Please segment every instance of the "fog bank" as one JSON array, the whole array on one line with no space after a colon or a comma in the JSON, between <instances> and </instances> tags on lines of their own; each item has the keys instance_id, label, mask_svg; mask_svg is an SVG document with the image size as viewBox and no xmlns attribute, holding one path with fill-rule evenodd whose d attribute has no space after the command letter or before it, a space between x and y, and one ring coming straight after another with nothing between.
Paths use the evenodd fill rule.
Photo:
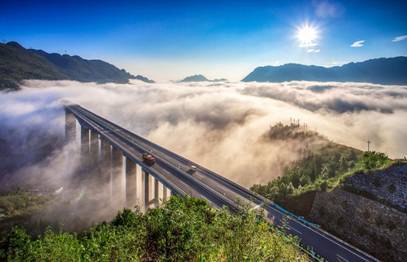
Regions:
<instances>
[{"instance_id":1,"label":"fog bank","mask_svg":"<svg viewBox=\"0 0 407 262\"><path fill-rule=\"evenodd\" d=\"M358 83L326 83L306 82L268 83L186 83L147 84L137 81L127 84L109 84L81 83L70 81L45 81L31 80L24 83L21 91L0 94L0 120L3 128L21 130L17 135L20 142L35 138L39 142L48 140L41 137L63 137L64 116L59 103L62 98L78 103L87 108L130 130L195 161L245 186L267 182L280 175L284 165L297 158L294 144L265 142L261 137L269 127L279 121L287 123L294 117L333 141L361 149L366 149L367 140L372 141L373 150L385 152L392 157L401 157L407 153L407 86L389 86ZM24 168L26 174L45 173L36 165L35 169ZM48 159L44 167L54 165L52 159ZM1 138L6 141L8 132L3 132ZM54 166L54 173L60 171Z\"/></svg>"}]
</instances>

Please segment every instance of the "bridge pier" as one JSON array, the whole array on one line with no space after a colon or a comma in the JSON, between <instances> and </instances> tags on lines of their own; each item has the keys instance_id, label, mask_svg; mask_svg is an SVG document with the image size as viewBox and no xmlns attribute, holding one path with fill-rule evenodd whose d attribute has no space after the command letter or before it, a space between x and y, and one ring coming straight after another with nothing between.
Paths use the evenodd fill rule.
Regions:
<instances>
[{"instance_id":1,"label":"bridge pier","mask_svg":"<svg viewBox=\"0 0 407 262\"><path fill-rule=\"evenodd\" d=\"M88 157L89 149L89 130L90 132L89 128L82 124L81 125L81 157L84 157L85 159Z\"/></svg>"},{"instance_id":2,"label":"bridge pier","mask_svg":"<svg viewBox=\"0 0 407 262\"><path fill-rule=\"evenodd\" d=\"M143 191L144 195L143 203L144 207L144 211L147 211L148 207L149 209L150 193L150 176L147 172L143 170L142 173L142 182L144 185Z\"/></svg>"},{"instance_id":3,"label":"bridge pier","mask_svg":"<svg viewBox=\"0 0 407 262\"><path fill-rule=\"evenodd\" d=\"M90 131L88 127L82 123L80 123L80 134L81 132L80 143L80 161L81 169L86 170L89 168L89 144L90 140L89 137L89 133Z\"/></svg>"},{"instance_id":4,"label":"bridge pier","mask_svg":"<svg viewBox=\"0 0 407 262\"><path fill-rule=\"evenodd\" d=\"M164 203L169 200L172 194L171 190L167 188L163 185L163 195L162 202Z\"/></svg>"},{"instance_id":5,"label":"bridge pier","mask_svg":"<svg viewBox=\"0 0 407 262\"><path fill-rule=\"evenodd\" d=\"M125 168L126 172L126 207L131 209L135 207L137 204L137 175L138 177L137 170L137 164L132 161L128 158L126 156L126 163Z\"/></svg>"},{"instance_id":6,"label":"bridge pier","mask_svg":"<svg viewBox=\"0 0 407 262\"><path fill-rule=\"evenodd\" d=\"M119 208L120 208L124 207L125 203L125 186L124 188L125 181L125 177L123 171L123 156L120 150L114 147L112 147L112 153L111 151L112 159L112 186L113 204Z\"/></svg>"},{"instance_id":7,"label":"bridge pier","mask_svg":"<svg viewBox=\"0 0 407 262\"><path fill-rule=\"evenodd\" d=\"M76 136L76 118L74 114L69 111L65 109L65 139L66 143L68 143L75 140Z\"/></svg>"},{"instance_id":8,"label":"bridge pier","mask_svg":"<svg viewBox=\"0 0 407 262\"><path fill-rule=\"evenodd\" d=\"M92 163L89 163L93 166L97 162L99 153L99 144L98 133L92 130L90 130L90 141L89 156L90 154L89 161Z\"/></svg>"},{"instance_id":9,"label":"bridge pier","mask_svg":"<svg viewBox=\"0 0 407 262\"><path fill-rule=\"evenodd\" d=\"M111 158L111 146L109 142L102 138L101 137L101 142L100 149L99 158L101 174L101 180L104 187L107 188L108 192L108 197L106 200L110 201L111 204L112 202L113 189L112 184L112 174L111 165L112 167Z\"/></svg>"},{"instance_id":10,"label":"bridge pier","mask_svg":"<svg viewBox=\"0 0 407 262\"><path fill-rule=\"evenodd\" d=\"M168 192L167 188L163 185L163 202L166 202L167 200L167 196Z\"/></svg>"},{"instance_id":11,"label":"bridge pier","mask_svg":"<svg viewBox=\"0 0 407 262\"><path fill-rule=\"evenodd\" d=\"M154 207L158 207L159 205L159 182L157 178L154 178L154 197L153 201Z\"/></svg>"}]
</instances>

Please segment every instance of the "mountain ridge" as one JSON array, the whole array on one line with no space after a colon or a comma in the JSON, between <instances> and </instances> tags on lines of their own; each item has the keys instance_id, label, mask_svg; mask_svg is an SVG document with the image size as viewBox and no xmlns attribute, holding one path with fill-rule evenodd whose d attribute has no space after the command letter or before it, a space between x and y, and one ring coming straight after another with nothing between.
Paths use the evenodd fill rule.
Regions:
<instances>
[{"instance_id":1,"label":"mountain ridge","mask_svg":"<svg viewBox=\"0 0 407 262\"><path fill-rule=\"evenodd\" d=\"M27 79L56 80L72 80L84 82L92 82L105 83L109 82L120 83L128 83L130 79L136 79L153 84L154 81L140 75L135 76L129 73L125 69L120 69L113 65L102 60L96 59L85 59L80 56L54 53L48 53L42 50L27 49L16 42L9 42L5 44L0 44L0 89L16 89L21 81Z\"/></svg>"},{"instance_id":2,"label":"mountain ridge","mask_svg":"<svg viewBox=\"0 0 407 262\"><path fill-rule=\"evenodd\" d=\"M249 82L253 81L262 82L306 81L317 81L326 82L330 81L345 82L365 82L381 84L407 84L407 57L403 56L371 59L361 62L351 62L341 66L327 67L312 65L306 65L295 63L290 63L279 66L267 66L257 67L242 80L244 82Z\"/></svg>"}]
</instances>

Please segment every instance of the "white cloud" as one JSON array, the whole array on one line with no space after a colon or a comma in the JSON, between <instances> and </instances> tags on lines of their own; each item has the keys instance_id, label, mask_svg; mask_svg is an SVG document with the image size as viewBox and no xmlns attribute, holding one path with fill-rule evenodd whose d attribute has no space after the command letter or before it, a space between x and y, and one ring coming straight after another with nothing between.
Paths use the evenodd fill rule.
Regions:
<instances>
[{"instance_id":1,"label":"white cloud","mask_svg":"<svg viewBox=\"0 0 407 262\"><path fill-rule=\"evenodd\" d=\"M362 47L364 46L365 40L360 40L353 42L351 45L351 47L357 48Z\"/></svg>"},{"instance_id":2,"label":"white cloud","mask_svg":"<svg viewBox=\"0 0 407 262\"><path fill-rule=\"evenodd\" d=\"M398 42L403 41L407 39L407 35L400 35L402 36L398 36L393 39L392 42Z\"/></svg>"},{"instance_id":3,"label":"white cloud","mask_svg":"<svg viewBox=\"0 0 407 262\"><path fill-rule=\"evenodd\" d=\"M309 49L308 48L307 53L319 53L320 51L320 49L311 49L313 48Z\"/></svg>"}]
</instances>

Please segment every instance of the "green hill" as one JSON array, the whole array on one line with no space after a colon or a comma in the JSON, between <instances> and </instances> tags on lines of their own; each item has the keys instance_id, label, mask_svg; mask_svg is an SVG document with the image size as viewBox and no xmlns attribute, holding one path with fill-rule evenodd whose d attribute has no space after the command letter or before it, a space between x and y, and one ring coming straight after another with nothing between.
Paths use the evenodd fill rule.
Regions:
<instances>
[{"instance_id":1,"label":"green hill","mask_svg":"<svg viewBox=\"0 0 407 262\"><path fill-rule=\"evenodd\" d=\"M298 149L292 153L300 156L298 160L288 165L285 169L283 175L275 179L264 185L253 185L251 189L256 192L272 200L281 201L288 197L314 190L333 188L338 185L343 178L353 173L367 168L371 169L386 164L389 160L383 155L372 153L365 153L354 148L338 144L331 141L314 131L310 131L306 127L295 124L286 125L279 123L269 128L271 129L264 136L264 140L275 141L282 141L299 144Z\"/></svg>"}]
</instances>

